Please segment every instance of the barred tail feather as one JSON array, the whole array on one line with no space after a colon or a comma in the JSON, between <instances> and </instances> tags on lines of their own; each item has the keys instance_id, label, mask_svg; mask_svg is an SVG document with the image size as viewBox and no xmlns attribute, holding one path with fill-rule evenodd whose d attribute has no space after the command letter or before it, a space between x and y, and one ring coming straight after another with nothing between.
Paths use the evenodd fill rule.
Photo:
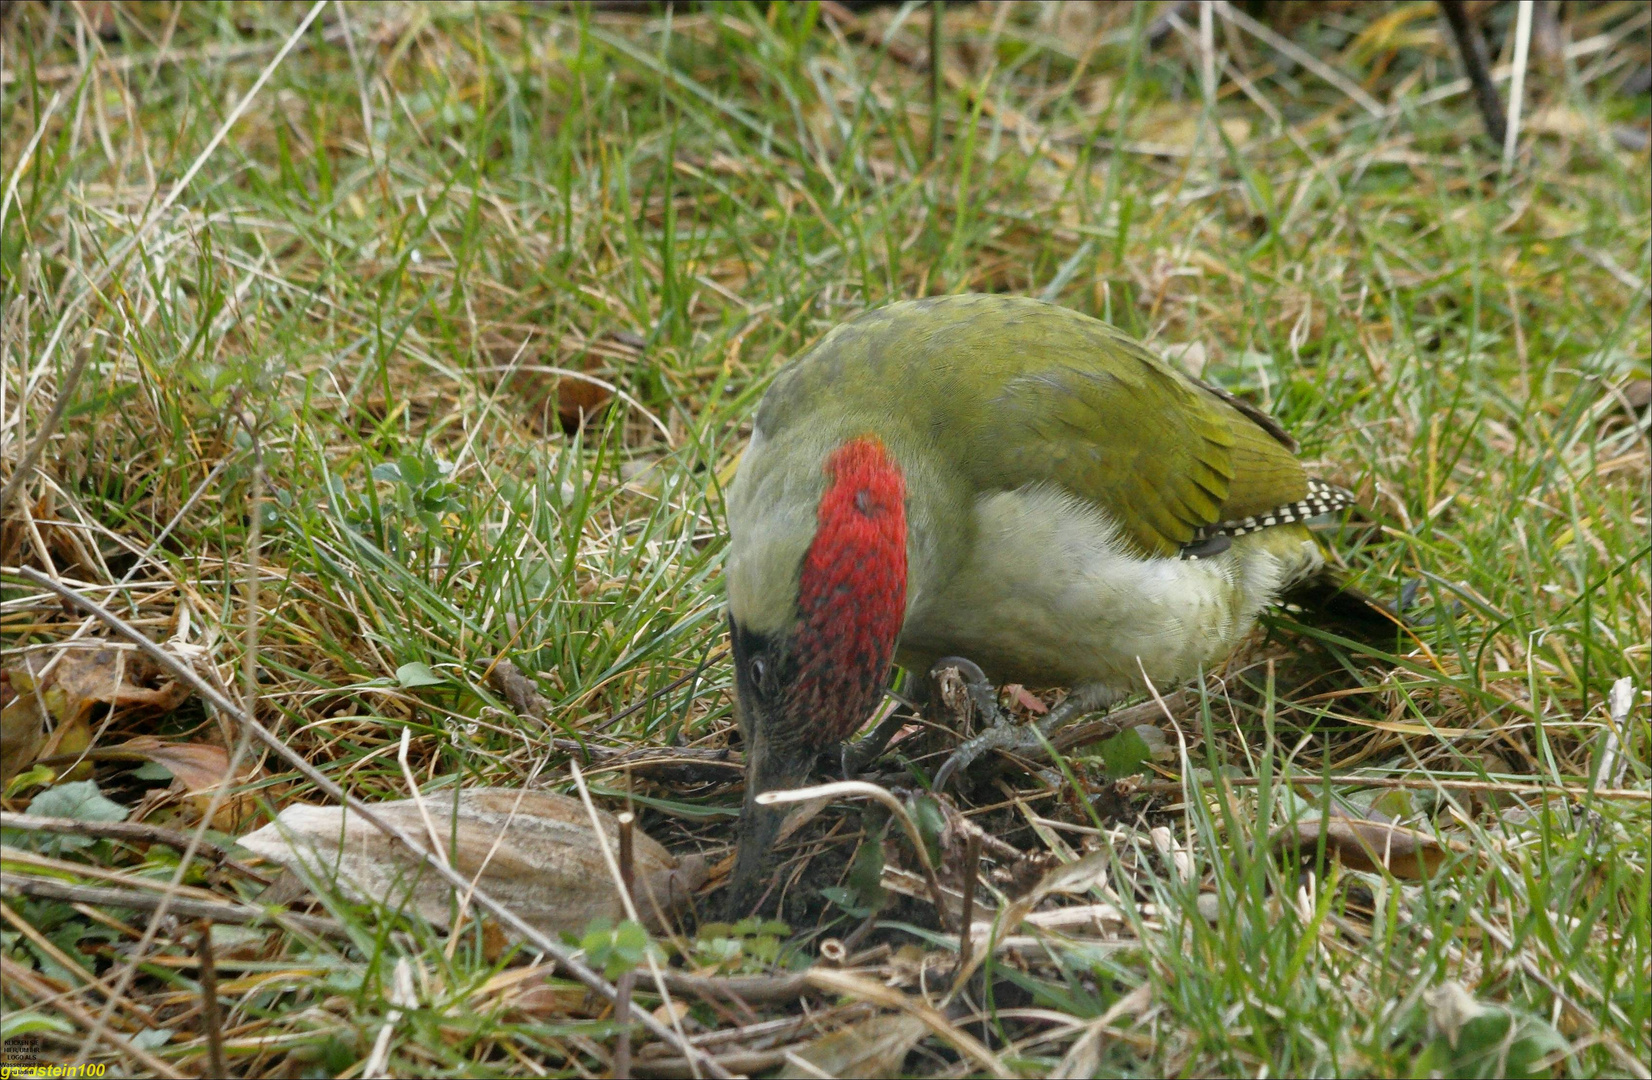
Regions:
<instances>
[{"instance_id":1,"label":"barred tail feather","mask_svg":"<svg viewBox=\"0 0 1652 1080\"><path fill-rule=\"evenodd\" d=\"M1301 500L1257 515L1215 523L1200 529L1194 543L1215 536L1236 537L1265 528L1299 522L1324 514L1338 511L1354 504L1355 498L1351 492L1322 480L1309 478L1307 495Z\"/></svg>"}]
</instances>

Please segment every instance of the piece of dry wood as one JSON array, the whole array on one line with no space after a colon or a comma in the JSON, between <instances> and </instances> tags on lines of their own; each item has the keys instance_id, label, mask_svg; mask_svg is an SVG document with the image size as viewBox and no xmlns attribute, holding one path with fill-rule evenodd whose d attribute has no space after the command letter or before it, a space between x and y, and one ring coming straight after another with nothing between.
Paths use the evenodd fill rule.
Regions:
<instances>
[{"instance_id":1,"label":"piece of dry wood","mask_svg":"<svg viewBox=\"0 0 1652 1080\"><path fill-rule=\"evenodd\" d=\"M605 865L601 845L581 801L551 792L490 788L443 792L375 805L374 813L407 831L423 829L427 813L451 867L513 909L524 920L544 933L581 932L594 918L624 919L624 905ZM405 899L432 925L450 926L455 895L466 895L435 875L418 873L419 863L354 812L335 807L293 805L282 812L277 821L241 839L241 845L262 856L325 879L334 877L356 897L395 904ZM642 919L657 930L705 879L705 861L696 856L680 861L638 829L632 839L637 901ZM620 827L612 815L598 813L609 845L617 844Z\"/></svg>"},{"instance_id":2,"label":"piece of dry wood","mask_svg":"<svg viewBox=\"0 0 1652 1080\"><path fill-rule=\"evenodd\" d=\"M664 976L666 988L675 994L691 994L712 1003L727 1003L732 999L748 1004L768 1004L792 1002L811 993L813 989L805 973L787 975L717 976L699 976L667 971Z\"/></svg>"},{"instance_id":3,"label":"piece of dry wood","mask_svg":"<svg viewBox=\"0 0 1652 1080\"><path fill-rule=\"evenodd\" d=\"M1275 830L1269 837L1270 847L1308 855L1316 849L1322 837L1328 852L1356 870L1371 872L1387 871L1402 879L1419 880L1429 877L1453 854L1465 854L1471 849L1463 841L1439 837L1389 822L1362 819L1334 813L1327 817L1304 821Z\"/></svg>"},{"instance_id":4,"label":"piece of dry wood","mask_svg":"<svg viewBox=\"0 0 1652 1080\"><path fill-rule=\"evenodd\" d=\"M749 1075L766 1072L786 1062L789 1048L765 1051L738 1051L712 1058L717 1064L731 1073ZM635 1076L672 1080L698 1076L686 1059L680 1057L639 1060L634 1064Z\"/></svg>"}]
</instances>

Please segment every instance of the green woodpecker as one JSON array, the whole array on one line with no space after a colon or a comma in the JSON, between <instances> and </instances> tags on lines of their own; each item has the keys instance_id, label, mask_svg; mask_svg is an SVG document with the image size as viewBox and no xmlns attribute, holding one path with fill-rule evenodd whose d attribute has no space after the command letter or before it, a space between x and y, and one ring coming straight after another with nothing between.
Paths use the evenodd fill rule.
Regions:
<instances>
[{"instance_id":1,"label":"green woodpecker","mask_svg":"<svg viewBox=\"0 0 1652 1080\"><path fill-rule=\"evenodd\" d=\"M852 735L880 704L892 661L920 674L945 655L969 658L993 680L1072 690L1040 725L1044 733L1152 683L1161 687L1189 679L1226 657L1280 592L1320 571L1323 556L1302 520L1350 505L1350 494L1306 475L1288 435L1255 407L1179 372L1104 322L1048 303L1000 295L962 295L896 303L842 325L779 373L764 398L729 496L726 586L747 777L733 892L735 903L757 899L770 868L783 810L756 805L756 794L803 784L817 758ZM1036 733L1008 725L968 743L943 772L991 747L1038 746Z\"/></svg>"}]
</instances>

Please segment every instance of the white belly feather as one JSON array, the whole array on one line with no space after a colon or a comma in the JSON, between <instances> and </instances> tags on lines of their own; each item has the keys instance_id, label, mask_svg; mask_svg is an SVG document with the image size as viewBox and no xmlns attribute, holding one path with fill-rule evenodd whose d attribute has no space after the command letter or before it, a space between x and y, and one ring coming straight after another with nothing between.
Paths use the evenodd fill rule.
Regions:
<instances>
[{"instance_id":1,"label":"white belly feather","mask_svg":"<svg viewBox=\"0 0 1652 1080\"><path fill-rule=\"evenodd\" d=\"M1182 682L1223 658L1251 628L1258 613L1288 585L1322 566L1321 553L1303 526L1284 526L1237 537L1227 551L1206 560L1136 556L1118 538L1118 528L1097 508L1052 488L1034 487L982 496L976 503L976 534L971 560L937 587L911 594L899 654L903 664L921 671L944 654L973 659L994 679L1042 686L1099 684L1119 693L1142 688L1138 661L1158 686Z\"/></svg>"}]
</instances>

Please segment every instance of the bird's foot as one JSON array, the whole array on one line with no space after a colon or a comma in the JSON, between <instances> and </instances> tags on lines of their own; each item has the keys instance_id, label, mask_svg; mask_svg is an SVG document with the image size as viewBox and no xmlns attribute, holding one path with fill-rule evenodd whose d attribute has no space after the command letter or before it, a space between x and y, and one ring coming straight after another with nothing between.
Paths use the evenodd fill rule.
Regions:
<instances>
[{"instance_id":1,"label":"bird's foot","mask_svg":"<svg viewBox=\"0 0 1652 1080\"><path fill-rule=\"evenodd\" d=\"M1037 736L1029 734L1032 725L1018 726L1007 723L997 723L981 734L964 742L941 767L934 778L933 791L937 793L942 792L954 774L967 769L977 760L991 750L1025 751L1029 745L1035 748L1038 744Z\"/></svg>"},{"instance_id":2,"label":"bird's foot","mask_svg":"<svg viewBox=\"0 0 1652 1080\"><path fill-rule=\"evenodd\" d=\"M934 791L941 792L954 774L968 767L989 751L1004 751L1030 757L1043 757L1050 737L1062 728L1086 714L1107 708L1118 696L1105 688L1095 685L1076 688L1041 720L1023 725L1014 725L999 711L994 725L980 735L968 740L943 764L934 781Z\"/></svg>"}]
</instances>

